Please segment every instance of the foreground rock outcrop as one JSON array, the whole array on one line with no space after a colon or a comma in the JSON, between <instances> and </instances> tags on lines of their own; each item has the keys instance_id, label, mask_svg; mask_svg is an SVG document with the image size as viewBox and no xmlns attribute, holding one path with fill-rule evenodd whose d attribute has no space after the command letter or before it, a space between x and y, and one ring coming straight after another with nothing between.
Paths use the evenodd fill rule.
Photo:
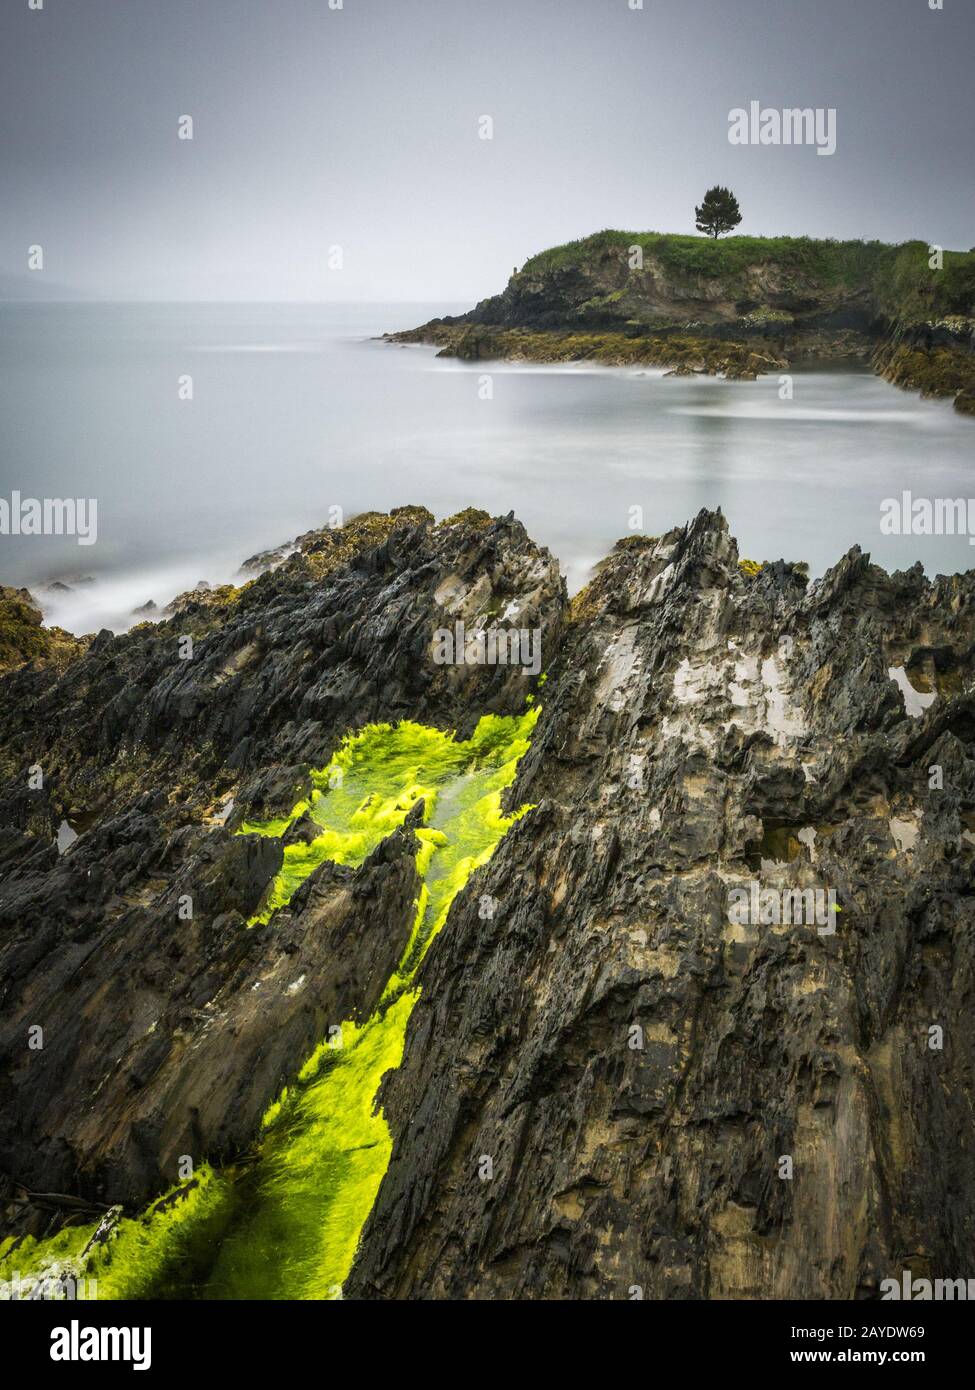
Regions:
<instances>
[{"instance_id":1,"label":"foreground rock outcrop","mask_svg":"<svg viewBox=\"0 0 975 1390\"><path fill-rule=\"evenodd\" d=\"M513 521L471 512L438 525L419 508L311 534L243 589L190 596L166 622L84 643L63 667L36 658L0 678L0 1236L42 1237L91 1212L118 1205L132 1214L173 1184L182 1155L217 1166L245 1159L264 1112L335 1023L374 1015L411 939L427 806L416 800L357 868L323 861L267 922L259 915L288 847L310 831L292 809L350 729L405 718L467 735L482 714L542 709L503 806L530 807L472 872L446 887L447 916L421 964L401 1062L379 1088L393 1150L344 1292L358 1298L872 1297L887 1276L967 1277L975 1229L975 1024L975 572L929 581L918 568L888 577L856 549L813 585L799 565L742 563L721 513L705 513L667 536L622 541L570 606L555 561ZM434 633L455 626L541 630L543 674L505 663L440 664L431 657ZM196 1244L193 1287L204 1288L214 1253ZM281 817L280 831L235 835L252 818ZM220 1220L239 1223L246 1183Z\"/></svg>"},{"instance_id":2,"label":"foreground rock outcrop","mask_svg":"<svg viewBox=\"0 0 975 1390\"><path fill-rule=\"evenodd\" d=\"M722 518L704 513L687 530L617 550L579 604L571 636L549 677L542 718L511 797L538 805L502 842L478 889L498 898L499 912L486 923L468 896L425 962L402 1068L388 1077L381 1094L395 1139L392 1161L364 1235L346 1296L576 1298L847 1297L876 1295L879 1281L911 1266L917 1274L966 1277L975 1231L975 1117L972 1112L975 921L975 573L929 583L918 569L888 578L856 550L816 585L783 563L745 579ZM729 893L757 883L765 890L834 889L839 910L821 926L729 921ZM915 718L888 671L902 667L934 700Z\"/></svg>"},{"instance_id":3,"label":"foreground rock outcrop","mask_svg":"<svg viewBox=\"0 0 975 1390\"><path fill-rule=\"evenodd\" d=\"M254 1137L262 1112L331 1026L371 1014L409 939L418 888L411 834L398 831L355 871L324 862L269 926L246 927L280 870L285 840L231 834L247 818L286 814L307 790L309 769L324 766L350 729L409 717L444 729L471 730L481 713L521 711L534 681L520 667L435 665L428 657L432 634L441 624L517 610L519 624L544 625L555 642L566 600L556 562L514 522L472 512L438 526L422 508L392 514L359 518L341 532L311 533L287 562L240 590L190 596L172 620L117 636L101 632L63 672L43 660L23 665L0 681L0 1059L0 1164L9 1193L62 1193L96 1202L141 1203L176 1181L179 1157L230 1159ZM30 1204L7 1211L13 1229L41 1229Z\"/></svg>"}]
</instances>

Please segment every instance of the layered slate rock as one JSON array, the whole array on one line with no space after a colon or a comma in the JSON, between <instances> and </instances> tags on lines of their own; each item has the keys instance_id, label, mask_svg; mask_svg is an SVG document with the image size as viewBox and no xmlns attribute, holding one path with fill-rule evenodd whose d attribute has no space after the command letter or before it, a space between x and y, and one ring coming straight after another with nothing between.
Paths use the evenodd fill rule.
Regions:
<instances>
[{"instance_id":1,"label":"layered slate rock","mask_svg":"<svg viewBox=\"0 0 975 1390\"><path fill-rule=\"evenodd\" d=\"M370 1016L410 937L419 887L413 834L398 832L383 842L357 871L325 861L272 922L247 929L238 907L253 908L281 859L281 841L216 833L177 837L187 857L171 887L120 914L111 931L86 939L60 939L53 926L37 943L45 949L3 1019L0 1047L9 1061L4 1133L5 1166L29 1192L65 1192L134 1206L183 1177L180 1159L232 1159L252 1143L268 1103L334 1025ZM98 865L102 838L85 835L75 853L82 866ZM37 1018L45 1019L43 1049L28 1051L23 1041ZM178 919L178 896L199 886L192 920ZM26 962L22 949L7 961L13 978Z\"/></svg>"},{"instance_id":2,"label":"layered slate rock","mask_svg":"<svg viewBox=\"0 0 975 1390\"><path fill-rule=\"evenodd\" d=\"M234 794L236 815L290 810L311 766L323 766L341 736L370 722L404 718L467 731L482 713L521 710L529 683L524 671L509 666L439 667L430 658L433 631L456 620L528 627L559 623L565 593L554 558L530 541L519 522L470 511L437 526L424 508L402 508L388 516L369 513L338 530L309 533L285 562L242 588L185 595L167 622L146 623L119 637L104 630L60 676L55 666L32 662L5 676L0 703L0 825L54 838L62 818L85 826L158 786L170 799L177 794L199 818L224 795ZM28 770L36 765L45 773L41 790L28 787Z\"/></svg>"},{"instance_id":3,"label":"layered slate rock","mask_svg":"<svg viewBox=\"0 0 975 1390\"><path fill-rule=\"evenodd\" d=\"M535 803L464 890L422 968L402 1068L387 1076L380 1097L395 1140L391 1164L364 1231L347 1298L871 1297L886 1276L968 1277L975 1230L973 955L975 948L975 572L929 582L919 568L888 577L856 549L812 586L801 568L778 562L746 574L721 514L705 514L658 541L621 544L581 598L549 683L532 747L510 792L510 804ZM798 924L737 919L731 892L833 890L838 912ZM499 903L487 920L477 909L482 893Z\"/></svg>"},{"instance_id":4,"label":"layered slate rock","mask_svg":"<svg viewBox=\"0 0 975 1390\"><path fill-rule=\"evenodd\" d=\"M0 1191L14 1199L4 1210L4 1230L42 1232L50 1211L22 1198L45 1194L135 1208L177 1180L179 1158L230 1160L257 1136L262 1112L335 1023L370 1015L406 946L419 893L415 837L408 826L387 838L357 870L323 863L266 926L247 927L280 868L286 839L234 835L245 819L287 814L348 733L367 724L408 718L464 734L483 713L521 713L534 681L515 666L437 665L430 656L435 630L449 624L540 627L557 646L566 595L556 562L511 518L495 520L473 511L439 525L420 507L353 520L341 531L310 532L282 562L242 589L186 596L166 621L83 643L66 667L34 660L0 678Z\"/></svg>"}]
</instances>

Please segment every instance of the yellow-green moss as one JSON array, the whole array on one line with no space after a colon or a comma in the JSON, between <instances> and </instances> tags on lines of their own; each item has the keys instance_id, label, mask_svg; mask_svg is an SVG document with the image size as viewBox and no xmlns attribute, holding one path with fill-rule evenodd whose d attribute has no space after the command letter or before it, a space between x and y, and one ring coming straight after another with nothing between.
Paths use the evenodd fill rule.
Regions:
<instances>
[{"instance_id":1,"label":"yellow-green moss","mask_svg":"<svg viewBox=\"0 0 975 1390\"><path fill-rule=\"evenodd\" d=\"M472 507L468 507L444 520L441 525L445 527L461 525L483 529L490 525L493 519L490 514L482 509Z\"/></svg>"},{"instance_id":2,"label":"yellow-green moss","mask_svg":"<svg viewBox=\"0 0 975 1390\"><path fill-rule=\"evenodd\" d=\"M485 716L467 741L415 723L370 726L345 740L329 767L311 773L312 793L285 818L241 827L245 834L279 834L306 812L324 828L312 846L297 846L275 886L275 904L283 907L318 855L355 865L424 798L424 824L417 826L417 871L422 882L410 939L373 1016L364 1023L344 1021L337 1038L323 1039L303 1063L296 1059L295 1078L268 1106L253 1153L236 1168L218 1174L208 1167L138 1216L122 1219L105 1241L89 1246L98 1224L69 1228L47 1240L0 1248L0 1278L39 1277L52 1270L98 1281L98 1298L328 1298L338 1296L353 1259L358 1238L388 1164L393 1139L375 1097L383 1075L401 1061L408 1020L417 999L416 971L457 895L525 808L507 816L500 803L528 746L539 710L533 709L518 717Z\"/></svg>"},{"instance_id":3,"label":"yellow-green moss","mask_svg":"<svg viewBox=\"0 0 975 1390\"><path fill-rule=\"evenodd\" d=\"M43 615L27 590L0 586L0 674L30 661L52 662L61 668L85 649L87 644L59 628L42 627Z\"/></svg>"},{"instance_id":4,"label":"yellow-green moss","mask_svg":"<svg viewBox=\"0 0 975 1390\"><path fill-rule=\"evenodd\" d=\"M975 355L959 347L945 346L923 349L903 343L884 347L875 354L874 365L885 379L902 388L919 390L923 397L955 397L957 407L964 412L968 398L975 393Z\"/></svg>"},{"instance_id":5,"label":"yellow-green moss","mask_svg":"<svg viewBox=\"0 0 975 1390\"><path fill-rule=\"evenodd\" d=\"M412 983L424 955L446 919L451 903L476 869L487 862L504 833L524 810L505 816L500 801L528 745L538 711L533 709L518 719L486 716L466 742L421 725L372 726L345 743L330 767L315 776L327 786L338 766L346 771L340 785L331 785L311 813L352 820L376 816L386 829L401 821L422 794L426 824L418 829L417 868L423 882L410 941L373 1017L363 1025L345 1021L336 1040L322 1042L267 1112L256 1166L248 1179L247 1214L222 1248L207 1291L213 1297L326 1298L338 1296L352 1261L360 1232L387 1167L393 1141L383 1116L373 1103L382 1076L401 1061L407 1023L418 995ZM385 777L384 796L370 785L375 775Z\"/></svg>"},{"instance_id":6,"label":"yellow-green moss","mask_svg":"<svg viewBox=\"0 0 975 1390\"><path fill-rule=\"evenodd\" d=\"M121 1219L103 1242L93 1242L99 1224L69 1227L43 1242L28 1237L14 1248L11 1240L0 1247L0 1281L28 1282L65 1276L87 1284L89 1296L105 1299L176 1298L185 1297L195 1275L209 1266L214 1243L224 1234L233 1210L230 1177L217 1174L204 1164L192 1179L178 1185L139 1216Z\"/></svg>"}]
</instances>

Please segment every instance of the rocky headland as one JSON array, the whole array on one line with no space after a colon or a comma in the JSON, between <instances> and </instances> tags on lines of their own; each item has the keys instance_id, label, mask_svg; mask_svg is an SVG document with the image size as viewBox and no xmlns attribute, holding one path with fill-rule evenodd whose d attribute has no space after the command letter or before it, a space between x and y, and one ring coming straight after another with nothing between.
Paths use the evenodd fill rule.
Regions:
<instances>
[{"instance_id":1,"label":"rocky headland","mask_svg":"<svg viewBox=\"0 0 975 1390\"><path fill-rule=\"evenodd\" d=\"M436 345L442 355L469 360L509 359L530 362L591 361L610 366L663 366L680 375L708 373L746 380L808 362L839 361L865 363L896 385L952 400L959 411L975 415L975 252L942 252L940 268L932 268L933 251L921 241L899 245L735 236L717 241L701 237L607 231L535 255L512 275L505 290L462 315L436 319L418 328L387 335L391 342Z\"/></svg>"},{"instance_id":2,"label":"rocky headland","mask_svg":"<svg viewBox=\"0 0 975 1390\"><path fill-rule=\"evenodd\" d=\"M496 1298L873 1297L887 1276L967 1277L975 1225L975 1024L975 572L929 581L920 568L888 576L856 548L813 584L799 564L742 562L722 514L707 511L665 536L622 541L571 603L554 559L515 520L469 511L439 524L420 507L307 534L243 586L192 594L163 622L16 653L17 632L37 629L27 600L8 591L13 656L0 680L0 1276L95 1275L105 1296ZM538 629L543 665L437 662L434 634ZM728 910L732 893L832 893L835 910L821 920L741 919Z\"/></svg>"}]
</instances>

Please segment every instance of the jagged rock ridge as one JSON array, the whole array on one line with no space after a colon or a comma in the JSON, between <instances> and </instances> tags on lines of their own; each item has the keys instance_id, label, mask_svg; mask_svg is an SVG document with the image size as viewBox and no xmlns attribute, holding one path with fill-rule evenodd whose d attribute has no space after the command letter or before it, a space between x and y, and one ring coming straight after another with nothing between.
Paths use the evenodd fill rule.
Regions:
<instances>
[{"instance_id":1,"label":"jagged rock ridge","mask_svg":"<svg viewBox=\"0 0 975 1390\"><path fill-rule=\"evenodd\" d=\"M308 788L308 768L324 766L347 733L370 723L408 718L463 733L483 714L521 712L533 679L519 667L435 665L428 657L433 633L443 623L518 610L517 624L542 625L556 642L566 594L554 558L531 542L518 522L474 513L437 525L423 509L352 521L344 538L322 532L282 566L239 591L192 598L176 618L117 637L102 632L65 669L33 662L1 678L0 719L4 776L0 790L0 1160L6 1188L139 1204L176 1181L178 1157L230 1159L254 1137L261 1113L333 1023L370 1015L407 942L418 892L412 837L388 839L356 872L325 862L269 927L245 927L282 865L283 840L234 836L243 820L287 813ZM62 855L56 839L64 822L81 832ZM12 1208L7 1214L15 1231L37 1214ZM33 1026L43 1027L43 1048L27 1047ZM196 633L191 658L179 657L186 633Z\"/></svg>"},{"instance_id":2,"label":"jagged rock ridge","mask_svg":"<svg viewBox=\"0 0 975 1390\"><path fill-rule=\"evenodd\" d=\"M966 1277L975 1226L975 1127L972 1110L975 796L975 572L929 583L918 568L889 578L855 550L813 587L793 567L777 563L746 579L721 516L702 513L691 526L653 543L619 548L585 596L546 692L542 719L511 796L539 804L504 840L478 888L497 897L500 911L486 923L466 897L424 966L402 1068L388 1077L381 1096L396 1140L391 1165L365 1233L346 1296L572 1298L847 1297L876 1295L879 1281L909 1266L919 1275ZM737 925L729 919L729 889L759 880L764 887L833 887L840 907L834 935L813 926ZM887 672L907 664L912 681L938 695L916 718ZM943 1050L931 1050L931 1025L943 1029Z\"/></svg>"},{"instance_id":3,"label":"jagged rock ridge","mask_svg":"<svg viewBox=\"0 0 975 1390\"><path fill-rule=\"evenodd\" d=\"M708 513L664 537L623 542L569 609L555 563L515 522L470 514L440 526L414 508L338 539L318 538L241 592L199 598L167 623L93 641L62 669L38 660L0 678L4 783L0 791L0 980L3 1013L0 1142L5 1232L45 1230L51 1207L24 1200L25 1189L135 1207L169 1183L179 1152L232 1160L329 1020L369 1013L409 930L416 880L410 827L395 831L357 871L323 864L266 927L244 927L280 863L281 841L235 838L242 817L284 813L350 727L408 717L463 731L485 712L516 713L534 689L543 712L506 804L535 804L460 892L422 967L402 1065L381 1090L395 1148L346 1290L347 1296L549 1298L867 1296L898 1270L965 1278L975 1225L971 1026L975 815L975 573L928 581L919 568L888 577L856 549L811 587L800 568L776 562L747 573L720 514ZM519 624L543 626L544 683L510 667L437 667L429 658L431 632L456 618L498 622L513 609ZM836 929L731 920L730 892L758 882L765 890L833 889ZM173 649L187 626L197 634L194 660L179 663ZM60 857L54 839L68 813L80 836ZM199 911L180 924L175 907L188 889ZM41 1022L45 1049L29 1054L24 1036ZM39 790L25 776L35 762L47 773Z\"/></svg>"}]
</instances>

